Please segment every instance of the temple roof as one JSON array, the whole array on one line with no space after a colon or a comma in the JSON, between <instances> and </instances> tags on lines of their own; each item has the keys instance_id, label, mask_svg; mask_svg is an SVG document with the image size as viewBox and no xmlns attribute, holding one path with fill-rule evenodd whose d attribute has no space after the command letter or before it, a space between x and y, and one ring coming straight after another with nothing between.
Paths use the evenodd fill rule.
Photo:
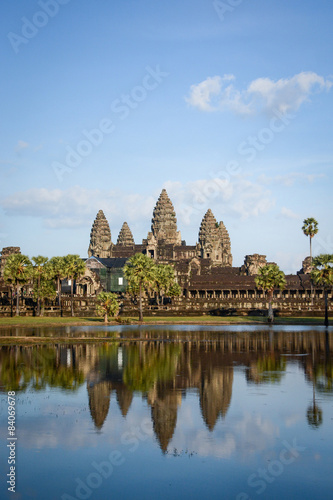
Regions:
<instances>
[{"instance_id":1,"label":"temple roof","mask_svg":"<svg viewBox=\"0 0 333 500\"><path fill-rule=\"evenodd\" d=\"M118 236L117 243L117 245L126 246L132 246L135 244L133 236L131 231L127 223L128 222L124 222Z\"/></svg>"}]
</instances>

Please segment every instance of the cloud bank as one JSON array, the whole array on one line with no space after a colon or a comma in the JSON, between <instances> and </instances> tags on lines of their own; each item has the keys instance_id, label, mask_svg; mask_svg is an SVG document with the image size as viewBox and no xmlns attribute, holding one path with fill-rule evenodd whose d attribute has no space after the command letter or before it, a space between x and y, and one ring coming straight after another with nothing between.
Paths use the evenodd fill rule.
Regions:
<instances>
[{"instance_id":1,"label":"cloud bank","mask_svg":"<svg viewBox=\"0 0 333 500\"><path fill-rule=\"evenodd\" d=\"M256 79L249 83L246 89L242 90L238 90L234 83L235 79L235 75L229 75L209 77L198 84L194 84L190 88L189 96L185 98L186 102L191 106L205 112L222 111L228 110L240 115L252 115L262 111L270 113L274 110L284 113L297 111L305 101L309 101L312 94L324 91L329 91L333 84L333 82L313 72L302 72L289 78L283 78L276 81L266 77Z\"/></svg>"}]
</instances>

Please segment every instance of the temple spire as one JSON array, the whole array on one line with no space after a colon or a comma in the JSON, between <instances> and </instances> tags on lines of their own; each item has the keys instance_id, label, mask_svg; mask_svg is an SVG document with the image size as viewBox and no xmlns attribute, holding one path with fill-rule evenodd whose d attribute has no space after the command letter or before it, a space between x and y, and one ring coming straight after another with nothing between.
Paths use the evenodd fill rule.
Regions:
<instances>
[{"instance_id":1,"label":"temple spire","mask_svg":"<svg viewBox=\"0 0 333 500\"><path fill-rule=\"evenodd\" d=\"M208 209L201 222L199 233L199 246L200 256L203 258L207 258L211 259L213 263L220 264L227 266L232 266L232 260L230 240L228 232L223 222L218 223L211 210L212 209Z\"/></svg>"},{"instance_id":2,"label":"temple spire","mask_svg":"<svg viewBox=\"0 0 333 500\"><path fill-rule=\"evenodd\" d=\"M117 243L117 245L124 246L132 246L135 244L133 236L131 231L127 223L128 222L124 222L118 236Z\"/></svg>"},{"instance_id":3,"label":"temple spire","mask_svg":"<svg viewBox=\"0 0 333 500\"><path fill-rule=\"evenodd\" d=\"M94 256L98 257L105 258L111 257L112 244L111 237L111 233L109 225L103 211L99 210L96 217L91 230L90 238L90 242L88 250L88 257Z\"/></svg>"},{"instance_id":4,"label":"temple spire","mask_svg":"<svg viewBox=\"0 0 333 500\"><path fill-rule=\"evenodd\" d=\"M153 212L152 225L151 227L153 236L156 238L156 241L163 240L168 244L181 245L181 236L179 231L177 231L177 221L175 211L172 203L165 189L163 189L159 197Z\"/></svg>"}]
</instances>

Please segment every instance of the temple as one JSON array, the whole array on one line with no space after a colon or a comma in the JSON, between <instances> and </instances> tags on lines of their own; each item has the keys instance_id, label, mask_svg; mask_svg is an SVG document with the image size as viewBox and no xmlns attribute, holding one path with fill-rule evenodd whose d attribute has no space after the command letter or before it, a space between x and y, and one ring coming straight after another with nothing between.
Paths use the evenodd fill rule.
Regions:
<instances>
[{"instance_id":1,"label":"temple","mask_svg":"<svg viewBox=\"0 0 333 500\"><path fill-rule=\"evenodd\" d=\"M145 292L145 314L188 314L246 314L265 314L265 293L257 288L255 278L260 268L268 263L265 255L257 254L245 255L244 262L240 267L233 266L230 237L224 222L218 221L210 208L204 213L198 232L198 239L196 245L187 245L181 237L177 224L176 212L166 190L162 189L152 214L151 229L141 243L136 243L127 221L123 223L115 243L113 242L109 223L103 211L99 210L93 223L90 235L85 275L75 283L75 292L76 310L82 315L95 315L95 296L103 290L119 293L121 301L121 314L134 314L136 305L126 293L127 285L123 270L127 260L136 253L143 253L159 263L170 264L174 267L177 281L181 288L181 296L172 300L165 297L162 304L157 304L153 292ZM323 307L324 290L311 286L310 273L311 269L310 258L306 257L299 272L286 276L286 286L284 290L274 290L273 305L276 312L292 315L306 314L310 309L312 314L320 314ZM7 315L11 314L10 287L3 282L2 276L6 260L10 254L21 252L19 247L2 248L0 259L0 285L1 313ZM26 300L26 314L30 314L34 306L32 302L29 306L28 292ZM48 315L57 314L57 305L49 304ZM65 311L70 305L65 293L63 298ZM329 311L332 307L332 294L329 293Z\"/></svg>"},{"instance_id":2,"label":"temple","mask_svg":"<svg viewBox=\"0 0 333 500\"><path fill-rule=\"evenodd\" d=\"M154 208L151 224L151 230L141 244L135 244L133 236L128 224L124 222L115 245L112 241L109 224L102 210L99 211L93 224L90 236L90 241L88 252L88 257L105 258L127 258L139 252L159 261L175 264L180 261L187 261L193 259L208 259L211 264L215 266L232 267L232 261L231 246L228 232L223 222L217 222L210 208L203 217L199 231L199 239L197 244L193 246L187 246L185 241L181 240L181 234L177 227L177 220L174 207L165 189L163 189Z\"/></svg>"}]
</instances>

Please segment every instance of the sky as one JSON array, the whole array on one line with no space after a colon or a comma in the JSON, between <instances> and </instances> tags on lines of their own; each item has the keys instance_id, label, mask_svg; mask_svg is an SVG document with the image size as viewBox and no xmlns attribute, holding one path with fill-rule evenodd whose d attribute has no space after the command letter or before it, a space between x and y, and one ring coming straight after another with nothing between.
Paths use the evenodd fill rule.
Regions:
<instances>
[{"instance_id":1,"label":"sky","mask_svg":"<svg viewBox=\"0 0 333 500\"><path fill-rule=\"evenodd\" d=\"M301 230L304 218L315 217L320 230L313 240L313 254L333 253L332 198L333 35L332 31L333 3L328 0L224 0L168 0L124 0L120 2L104 0L28 0L15 2L4 0L0 6L0 63L2 72L0 106L0 248L18 245L27 256L45 255L49 257L71 253L87 256L91 226L99 209L103 210L109 222L114 244L124 220L129 224L136 243L140 243L151 229L152 212L161 191L165 187L175 208L179 231L188 245L196 244L201 220L209 207L229 231L234 266L242 265L245 254L262 253L287 273L297 273L309 251L309 240Z\"/></svg>"}]
</instances>

